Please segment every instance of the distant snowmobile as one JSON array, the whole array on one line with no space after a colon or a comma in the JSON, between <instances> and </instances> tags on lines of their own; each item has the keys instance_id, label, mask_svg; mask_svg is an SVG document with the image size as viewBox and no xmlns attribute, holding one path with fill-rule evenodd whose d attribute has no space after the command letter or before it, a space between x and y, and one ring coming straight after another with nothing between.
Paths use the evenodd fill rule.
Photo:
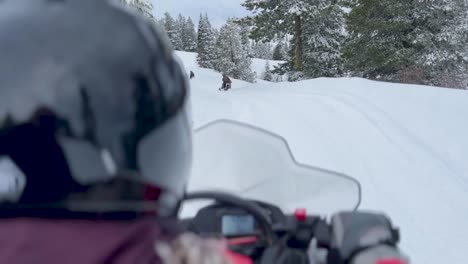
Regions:
<instances>
[{"instance_id":1,"label":"distant snowmobile","mask_svg":"<svg viewBox=\"0 0 468 264\"><path fill-rule=\"evenodd\" d=\"M222 82L222 87L218 89L221 91L222 90L226 91L230 89L231 89L231 85L232 83L231 79L227 76L228 75L224 73L223 75Z\"/></svg>"}]
</instances>

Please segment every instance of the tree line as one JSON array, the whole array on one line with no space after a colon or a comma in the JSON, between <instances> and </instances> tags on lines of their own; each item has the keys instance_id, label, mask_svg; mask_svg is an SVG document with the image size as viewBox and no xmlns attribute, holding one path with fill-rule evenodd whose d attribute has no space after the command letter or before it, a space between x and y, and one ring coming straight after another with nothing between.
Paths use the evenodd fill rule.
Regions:
<instances>
[{"instance_id":1,"label":"tree line","mask_svg":"<svg viewBox=\"0 0 468 264\"><path fill-rule=\"evenodd\" d=\"M200 15L200 20L198 30L198 38L197 61L200 67L212 69L225 73L235 78L252 82L256 79L256 75L251 68L252 61L249 55L249 49L247 44L250 40L241 27L236 24L233 20L230 20L218 30L212 26L207 15Z\"/></svg>"},{"instance_id":2,"label":"tree line","mask_svg":"<svg viewBox=\"0 0 468 264\"><path fill-rule=\"evenodd\" d=\"M153 14L153 6L151 0L120 0L121 2L134 8L140 12L152 21L160 26L165 32L175 50L191 52L198 52L197 61L200 67L212 69L225 73L234 78L252 82L254 82L257 76L251 69L252 58L257 58L270 59L275 58L280 60L285 59L285 52L282 44L277 46L274 52L271 44L262 42L253 42L250 38L250 28L244 24L240 24L233 19L229 19L219 30L211 26L211 24L207 15L200 15L198 30L195 29L195 25L190 17L185 17L180 14L175 20L169 13L165 13L163 18L156 20ZM270 80L271 73L268 67L264 78Z\"/></svg>"},{"instance_id":3,"label":"tree line","mask_svg":"<svg viewBox=\"0 0 468 264\"><path fill-rule=\"evenodd\" d=\"M243 19L244 23L252 24L251 39L267 41L289 39L290 46L286 63L275 70L280 73L287 73L290 81L319 77L355 76L378 80L431 85L459 88L468 87L467 75L468 61L467 31L468 27L467 6L464 0L433 0L429 1L413 0L292 0L272 1L245 0L243 6L254 14Z\"/></svg>"},{"instance_id":4,"label":"tree line","mask_svg":"<svg viewBox=\"0 0 468 264\"><path fill-rule=\"evenodd\" d=\"M194 51L198 52L198 63L203 67L225 72L236 78L252 81L253 74L247 66L251 64L251 58L273 59L287 61L280 66L268 71L264 78L269 79L270 73L286 75L290 81L321 77L331 77L354 76L377 80L458 88L468 88L468 7L465 0L303 0L244 0L243 5L253 15L238 19L231 19L219 30L212 27L206 15L201 15L197 31L190 18L179 17L175 20L168 14L159 22L166 31L176 50ZM143 14L153 19L151 0L127 0L126 2L136 6ZM269 69L270 65L265 65L265 70Z\"/></svg>"},{"instance_id":5,"label":"tree line","mask_svg":"<svg viewBox=\"0 0 468 264\"><path fill-rule=\"evenodd\" d=\"M285 60L286 56L286 49L283 43L276 45L275 50L272 44L268 42L254 41L250 38L251 26L234 19L230 19L219 29L212 26L207 14L201 14L199 20L197 31L191 19L187 18L179 14L178 19L173 19L169 13L165 13L163 18L157 22L165 31L175 50L193 52L197 52L197 61L200 67L211 69L227 74L234 78L252 82L256 79L256 73L251 70L252 58Z\"/></svg>"},{"instance_id":6,"label":"tree line","mask_svg":"<svg viewBox=\"0 0 468 264\"><path fill-rule=\"evenodd\" d=\"M195 29L195 25L190 17L186 18L180 14L175 20L169 13L165 13L163 18L157 21L160 26L164 29L175 50L194 52L197 50L197 33Z\"/></svg>"}]
</instances>

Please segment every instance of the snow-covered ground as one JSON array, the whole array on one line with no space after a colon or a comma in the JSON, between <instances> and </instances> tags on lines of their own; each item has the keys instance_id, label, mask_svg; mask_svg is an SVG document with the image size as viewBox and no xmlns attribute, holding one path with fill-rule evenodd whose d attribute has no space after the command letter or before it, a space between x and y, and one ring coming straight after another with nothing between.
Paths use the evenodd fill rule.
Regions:
<instances>
[{"instance_id":1,"label":"snow-covered ground","mask_svg":"<svg viewBox=\"0 0 468 264\"><path fill-rule=\"evenodd\" d=\"M221 86L221 75L211 70L197 68L194 53L177 53L188 71L193 70L197 77L191 81L191 92L194 126L199 127L217 119L226 118L249 123L271 131L286 138L296 159L300 162L344 173L354 177L361 182L363 197L361 209L384 210L402 230L402 249L411 256L412 263L436 264L441 263L461 264L466 262L465 250L468 246L468 164L468 93L464 91L421 86L384 83L355 78L328 79L324 78L294 83L271 83L260 81L255 84L234 80L233 89L227 92L220 92L216 89Z\"/></svg>"}]
</instances>

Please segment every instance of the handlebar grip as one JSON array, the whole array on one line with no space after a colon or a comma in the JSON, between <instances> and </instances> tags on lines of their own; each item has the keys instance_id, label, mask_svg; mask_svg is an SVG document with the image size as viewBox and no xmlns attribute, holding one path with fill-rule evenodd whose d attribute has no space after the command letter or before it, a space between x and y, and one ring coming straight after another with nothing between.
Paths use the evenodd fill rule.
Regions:
<instances>
[{"instance_id":1,"label":"handlebar grip","mask_svg":"<svg viewBox=\"0 0 468 264\"><path fill-rule=\"evenodd\" d=\"M332 233L331 246L343 263L360 264L385 264L389 263L394 264L406 264L410 261L405 257L399 251L397 246L399 242L399 231L393 227L389 218L381 214L365 212L343 212L333 216L331 223L331 231Z\"/></svg>"},{"instance_id":2,"label":"handlebar grip","mask_svg":"<svg viewBox=\"0 0 468 264\"><path fill-rule=\"evenodd\" d=\"M395 247L387 245L378 245L380 246L373 247L362 251L356 255L354 257L349 264L409 264L409 260L398 251Z\"/></svg>"}]
</instances>

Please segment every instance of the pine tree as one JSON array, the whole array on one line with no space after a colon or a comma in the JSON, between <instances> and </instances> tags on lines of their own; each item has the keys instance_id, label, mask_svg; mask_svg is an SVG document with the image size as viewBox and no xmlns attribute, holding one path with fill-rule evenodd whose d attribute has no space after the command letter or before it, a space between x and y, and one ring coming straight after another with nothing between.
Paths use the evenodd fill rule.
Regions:
<instances>
[{"instance_id":1,"label":"pine tree","mask_svg":"<svg viewBox=\"0 0 468 264\"><path fill-rule=\"evenodd\" d=\"M214 63L214 69L220 72L233 76L236 66L234 60L235 52L237 52L232 49L232 45L236 45L238 43L233 43L233 38L232 40L233 35L232 28L228 23L220 28L219 36L216 42L216 59ZM242 45L239 42L238 46Z\"/></svg>"},{"instance_id":2,"label":"pine tree","mask_svg":"<svg viewBox=\"0 0 468 264\"><path fill-rule=\"evenodd\" d=\"M380 1L356 0L357 4L353 8L348 19L348 27L350 34L348 44L345 50L345 56L349 68L356 75L372 78L411 83L427 84L449 86L464 86L465 73L468 69L466 43L468 35L459 32L466 32L466 5L464 1L453 0L413 1L397 0L399 1L384 0ZM449 80L452 84L447 83Z\"/></svg>"},{"instance_id":3,"label":"pine tree","mask_svg":"<svg viewBox=\"0 0 468 264\"><path fill-rule=\"evenodd\" d=\"M180 14L179 13L177 20L175 21L174 28L175 30L173 35L172 36L171 40L175 50L184 50L183 36L183 32L185 27L185 22L186 24L185 18Z\"/></svg>"},{"instance_id":4,"label":"pine tree","mask_svg":"<svg viewBox=\"0 0 468 264\"><path fill-rule=\"evenodd\" d=\"M268 60L272 59L272 55L271 44L269 43L265 43L259 42L252 45L252 56L255 58L265 59Z\"/></svg>"},{"instance_id":5,"label":"pine tree","mask_svg":"<svg viewBox=\"0 0 468 264\"><path fill-rule=\"evenodd\" d=\"M280 38L286 35L293 35L294 43L293 47L294 51L291 57L291 67L297 71L301 71L303 66L303 41L302 29L304 17L308 15L306 10L310 10L310 6L315 4L311 1L303 0L261 1L255 0L246 0L242 5L248 10L254 12L255 16L246 18L254 22L254 26L251 34L253 39L258 40L271 41L278 37Z\"/></svg>"},{"instance_id":6,"label":"pine tree","mask_svg":"<svg viewBox=\"0 0 468 264\"><path fill-rule=\"evenodd\" d=\"M220 36L220 32L219 29L215 28L212 28L213 39L214 39L216 43L216 41L219 37Z\"/></svg>"},{"instance_id":7,"label":"pine tree","mask_svg":"<svg viewBox=\"0 0 468 264\"><path fill-rule=\"evenodd\" d=\"M240 27L230 20L220 29L220 33L216 47L216 58L215 69L219 71L227 74L237 79L253 82L256 74L251 69L252 62L242 44L242 40L240 32L241 31Z\"/></svg>"},{"instance_id":8,"label":"pine tree","mask_svg":"<svg viewBox=\"0 0 468 264\"><path fill-rule=\"evenodd\" d=\"M314 9L309 12L310 15L304 20L303 29L304 46L303 53L304 58L303 63L304 74L309 78L326 77L337 77L341 75L343 70L341 50L345 39L345 24L344 13L342 9L339 5L326 0L317 0Z\"/></svg>"},{"instance_id":9,"label":"pine tree","mask_svg":"<svg viewBox=\"0 0 468 264\"><path fill-rule=\"evenodd\" d=\"M273 79L273 78L271 70L269 61L267 59L265 66L265 71L263 76L263 80L268 81L272 81Z\"/></svg>"},{"instance_id":10,"label":"pine tree","mask_svg":"<svg viewBox=\"0 0 468 264\"><path fill-rule=\"evenodd\" d=\"M216 44L212 28L207 15L200 15L200 19L199 23L197 43L197 50L198 54L197 57L197 61L200 67L213 69L216 58L215 52L216 50L215 44Z\"/></svg>"},{"instance_id":11,"label":"pine tree","mask_svg":"<svg viewBox=\"0 0 468 264\"><path fill-rule=\"evenodd\" d=\"M164 15L165 16L164 23L164 28L166 32L168 37L171 42L174 49L179 49L180 47L179 38L177 30L178 30L176 24L174 20L170 14L166 12Z\"/></svg>"},{"instance_id":12,"label":"pine tree","mask_svg":"<svg viewBox=\"0 0 468 264\"><path fill-rule=\"evenodd\" d=\"M165 29L165 20L163 17L162 19L158 19L156 22L156 23L161 29Z\"/></svg>"},{"instance_id":13,"label":"pine tree","mask_svg":"<svg viewBox=\"0 0 468 264\"><path fill-rule=\"evenodd\" d=\"M241 21L242 22L238 23L240 28L240 32L242 45L247 53L249 57L253 57L251 43L250 37L249 37L251 29L249 23L248 23Z\"/></svg>"},{"instance_id":14,"label":"pine tree","mask_svg":"<svg viewBox=\"0 0 468 264\"><path fill-rule=\"evenodd\" d=\"M412 12L410 4L411 1L403 0L387 0L377 1L359 0L359 4L354 7L349 15L348 20L349 40L344 54L347 61L347 67L358 75L367 78L377 78L391 80L403 64L409 64L410 60L409 58L413 52L408 35L411 31L411 21L410 16Z\"/></svg>"},{"instance_id":15,"label":"pine tree","mask_svg":"<svg viewBox=\"0 0 468 264\"><path fill-rule=\"evenodd\" d=\"M155 18L153 14L153 5L151 0L122 0L124 3L129 5L135 8L139 11L146 17L153 21L155 21Z\"/></svg>"},{"instance_id":16,"label":"pine tree","mask_svg":"<svg viewBox=\"0 0 468 264\"><path fill-rule=\"evenodd\" d=\"M415 41L425 48L420 49L417 55L417 62L424 71L429 83L433 85L456 88L468 88L468 48L466 44L468 41L468 22L467 3L464 1L444 1L440 0L425 4L425 13L426 21L430 22L426 26L425 31L433 34L424 34L423 37L418 37Z\"/></svg>"},{"instance_id":17,"label":"pine tree","mask_svg":"<svg viewBox=\"0 0 468 264\"><path fill-rule=\"evenodd\" d=\"M186 22L183 28L182 34L183 50L191 52L195 52L197 47L197 35L195 29L194 23L192 21L190 17L186 20Z\"/></svg>"},{"instance_id":18,"label":"pine tree","mask_svg":"<svg viewBox=\"0 0 468 264\"><path fill-rule=\"evenodd\" d=\"M288 52L283 52L288 62L281 66L277 71L288 72L292 80L321 76L339 76L342 71L342 45L345 35L345 22L342 9L342 0L331 1L327 0L295 0L271 1L245 0L243 5L249 10L254 12L254 16L245 20L253 21L254 25L251 36L255 39L270 40L277 39L282 40L286 36L292 36ZM276 51L275 58L282 58L281 45ZM258 47L254 46L254 54L258 56ZM272 58L273 54L269 54L268 58Z\"/></svg>"},{"instance_id":19,"label":"pine tree","mask_svg":"<svg viewBox=\"0 0 468 264\"><path fill-rule=\"evenodd\" d=\"M280 41L275 47L273 51L273 55L272 56L273 60L286 60L287 58L286 52L285 45L283 41Z\"/></svg>"}]
</instances>

